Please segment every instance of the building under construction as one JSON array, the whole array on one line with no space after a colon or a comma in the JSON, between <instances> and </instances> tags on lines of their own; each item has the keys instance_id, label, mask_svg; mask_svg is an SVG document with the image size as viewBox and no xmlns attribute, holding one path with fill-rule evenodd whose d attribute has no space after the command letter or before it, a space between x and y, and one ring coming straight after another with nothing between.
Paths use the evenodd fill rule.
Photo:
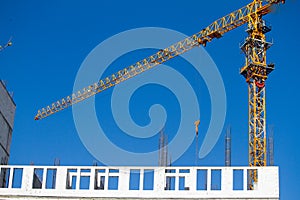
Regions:
<instances>
[{"instance_id":1,"label":"building under construction","mask_svg":"<svg viewBox=\"0 0 300 200\"><path fill-rule=\"evenodd\" d=\"M3 81L0 80L0 164L3 165L7 165L8 163L9 158L10 154L10 147L11 143L14 120L16 105L13 100L11 95L7 90L5 85ZM1 186L5 183L4 178L5 174L3 170L0 173L0 186Z\"/></svg>"}]
</instances>

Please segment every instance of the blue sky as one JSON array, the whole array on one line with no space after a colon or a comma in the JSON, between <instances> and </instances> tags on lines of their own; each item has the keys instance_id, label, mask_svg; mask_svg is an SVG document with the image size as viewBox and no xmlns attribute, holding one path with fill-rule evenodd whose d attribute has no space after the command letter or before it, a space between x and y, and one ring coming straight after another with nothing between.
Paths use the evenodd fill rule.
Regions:
<instances>
[{"instance_id":1,"label":"blue sky","mask_svg":"<svg viewBox=\"0 0 300 200\"><path fill-rule=\"evenodd\" d=\"M10 164L28 164L32 162L38 165L52 165L55 158L59 158L62 165L91 165L95 159L87 150L77 135L71 108L38 122L33 119L38 109L72 93L75 77L82 63L89 53L100 43L110 37L123 31L143 27L160 27L175 30L191 36L215 20L241 7L250 1L244 3L236 0L227 3L211 1L155 1L148 2L140 1L76 1L12 1L1 1L0 23L1 27L0 43L5 43L12 35L13 46L0 53L0 79L5 81L9 90L13 92L17 108L11 150ZM274 27L267 37L275 43L268 52L268 60L275 63L276 70L272 72L267 82L267 123L274 125L275 151L275 165L280 166L280 175L281 199L291 199L299 195L298 188L300 178L298 167L300 163L298 142L300 138L298 132L299 108L298 75L300 71L299 67L298 50L300 43L296 36L300 30L298 23L300 2L295 0L289 2L264 18ZM243 26L206 45L205 49L217 65L225 86L227 102L227 109L224 129L216 147L198 164L209 166L224 166L224 135L226 126L232 126L232 165L248 165L247 106L247 85L244 79L239 73L239 69L244 63L244 56L239 48L239 44L246 36ZM170 91L156 85L152 86L146 85L135 93L130 104L130 111L133 119L142 126L150 122L147 113L150 105L157 103L164 105L168 114L165 130L171 140L176 132L180 115L177 101ZM156 149L158 136L147 140L147 145L141 145L140 140L125 138L114 122L109 109L110 104L111 90L96 96L96 109L98 117L106 132L111 140L119 146L130 151L143 152ZM200 144L207 130L211 114L209 93L203 79L188 67L183 70L180 66L186 64L180 57L165 64L167 64L180 72L191 82L200 102L201 113ZM125 67L155 51L147 49L126 54L115 61L105 73L117 71L119 65ZM195 165L195 142L182 156L173 165Z\"/></svg>"}]
</instances>

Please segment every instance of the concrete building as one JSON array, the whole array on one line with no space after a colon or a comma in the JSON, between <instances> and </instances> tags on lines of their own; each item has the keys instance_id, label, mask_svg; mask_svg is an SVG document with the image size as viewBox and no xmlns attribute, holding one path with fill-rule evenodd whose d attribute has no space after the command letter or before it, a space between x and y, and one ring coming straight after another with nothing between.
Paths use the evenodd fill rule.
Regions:
<instances>
[{"instance_id":1,"label":"concrete building","mask_svg":"<svg viewBox=\"0 0 300 200\"><path fill-rule=\"evenodd\" d=\"M13 100L11 96L7 90L5 84L0 79L0 164L3 165L7 165L8 163L10 152L10 147L14 122L14 120L16 105ZM0 186L5 183L4 179L5 175L6 174L2 171L0 174Z\"/></svg>"},{"instance_id":2,"label":"concrete building","mask_svg":"<svg viewBox=\"0 0 300 200\"><path fill-rule=\"evenodd\" d=\"M49 200L104 200L138 199L159 200L175 199L220 200L231 200L235 199L248 200L279 200L279 184L278 167L184 167L128 167L82 166L15 166L7 165L5 166L0 166L0 170L9 171L6 186L0 189L0 199L13 200L21 199L34 200L42 199ZM248 175L250 170L256 170L258 176L258 180L253 189L249 189L248 184ZM172 179L170 187L166 187L169 179Z\"/></svg>"}]
</instances>

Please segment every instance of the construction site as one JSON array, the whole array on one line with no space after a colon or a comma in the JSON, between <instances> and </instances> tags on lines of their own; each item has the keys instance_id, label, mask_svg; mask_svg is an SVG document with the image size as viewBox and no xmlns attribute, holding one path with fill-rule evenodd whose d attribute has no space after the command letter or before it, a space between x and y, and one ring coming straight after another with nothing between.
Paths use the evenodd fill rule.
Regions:
<instances>
[{"instance_id":1,"label":"construction site","mask_svg":"<svg viewBox=\"0 0 300 200\"><path fill-rule=\"evenodd\" d=\"M299 193L297 187L300 183L297 127L299 108L297 75L299 71L297 57L299 41L294 37L300 27L295 27L295 19L299 19L300 6L298 1L273 0L252 0L241 2L197 2L191 1L183 2L110 2L50 2L10 3L3 5L8 10L2 14L0 24L8 30L2 30L0 52L0 199L10 200L19 199L67 199L71 200L88 199L257 199L298 199ZM26 8L35 12L25 12Z\"/></svg>"}]
</instances>

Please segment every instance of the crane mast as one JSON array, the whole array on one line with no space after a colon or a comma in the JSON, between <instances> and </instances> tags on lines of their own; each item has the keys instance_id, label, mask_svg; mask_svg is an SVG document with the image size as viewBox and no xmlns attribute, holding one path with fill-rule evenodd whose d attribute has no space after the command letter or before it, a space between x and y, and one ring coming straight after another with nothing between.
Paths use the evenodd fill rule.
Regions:
<instances>
[{"instance_id":1,"label":"crane mast","mask_svg":"<svg viewBox=\"0 0 300 200\"><path fill-rule=\"evenodd\" d=\"M248 113L249 117L248 122L249 150L249 166L266 166L266 100L266 93L265 82L269 74L274 68L274 64L267 64L266 59L266 51L272 45L266 39L265 33L269 32L271 29L262 18L263 13L256 12L255 14L250 16L249 19L247 30L248 35L241 47L246 57L245 61L245 65L240 72L245 78L248 85ZM248 186L252 189L257 181L257 170L249 170ZM257 10L263 6L261 0L254 0L254 5Z\"/></svg>"},{"instance_id":2,"label":"crane mast","mask_svg":"<svg viewBox=\"0 0 300 200\"><path fill-rule=\"evenodd\" d=\"M240 46L246 57L244 67L241 68L240 72L245 78L248 85L249 128L248 132L249 138L249 166L266 166L266 112L265 89L265 82L269 74L274 68L274 64L267 64L266 59L266 51L272 44L266 41L265 34L271 30L266 24L262 17L271 12L271 7L276 4L285 3L285 0L254 0L251 3L217 20L204 29L197 33L164 49L160 50L156 53L97 82L86 87L81 90L39 110L35 116L35 120L39 120L54 114L88 98L142 73L171 59L186 52L193 48L201 45L204 46L209 42L216 38L220 38L223 34L232 30L244 24L247 24L247 31L248 35L245 42ZM257 171L255 169L249 170L248 179L248 183L249 189L254 189L256 183L258 178Z\"/></svg>"}]
</instances>

